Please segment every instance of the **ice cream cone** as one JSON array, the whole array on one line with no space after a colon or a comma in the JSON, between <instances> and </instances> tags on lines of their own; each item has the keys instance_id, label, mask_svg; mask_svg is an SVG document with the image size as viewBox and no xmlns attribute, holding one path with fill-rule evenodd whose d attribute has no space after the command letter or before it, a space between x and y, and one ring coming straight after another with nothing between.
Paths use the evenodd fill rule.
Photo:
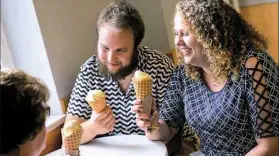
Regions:
<instances>
[{"instance_id":1,"label":"ice cream cone","mask_svg":"<svg viewBox=\"0 0 279 156\"><path fill-rule=\"evenodd\" d=\"M150 75L146 73L140 71L136 71L135 74L135 75L132 80L133 82L134 87L136 94L137 99L141 99L142 100L146 98L147 96L151 96L152 94L152 79Z\"/></svg>"},{"instance_id":2,"label":"ice cream cone","mask_svg":"<svg viewBox=\"0 0 279 156\"><path fill-rule=\"evenodd\" d=\"M99 113L105 110L107 106L106 103L106 97L105 93L100 90L93 90L89 91L86 97L86 100L93 110L94 111L98 114Z\"/></svg>"},{"instance_id":3,"label":"ice cream cone","mask_svg":"<svg viewBox=\"0 0 279 156\"><path fill-rule=\"evenodd\" d=\"M72 153L77 153L73 155L77 155L78 155L79 151L79 148L81 139L83 132L83 130L79 122L74 120L70 120L72 121L67 122L63 128L61 129L62 139L62 147L64 154L68 154L72 155L74 154Z\"/></svg>"},{"instance_id":4,"label":"ice cream cone","mask_svg":"<svg viewBox=\"0 0 279 156\"><path fill-rule=\"evenodd\" d=\"M84 130L80 130L75 132L69 136L67 136L63 135L63 132L62 135L62 145L64 149L71 150L78 150L79 148L80 143L83 131Z\"/></svg>"},{"instance_id":5,"label":"ice cream cone","mask_svg":"<svg viewBox=\"0 0 279 156\"><path fill-rule=\"evenodd\" d=\"M143 113L150 114L152 106L153 106L153 101L154 103L152 96L152 79L150 75L144 72L138 71L136 71L134 76L132 80L133 82L134 87L136 94L136 98L142 100L143 109L142 111Z\"/></svg>"}]
</instances>

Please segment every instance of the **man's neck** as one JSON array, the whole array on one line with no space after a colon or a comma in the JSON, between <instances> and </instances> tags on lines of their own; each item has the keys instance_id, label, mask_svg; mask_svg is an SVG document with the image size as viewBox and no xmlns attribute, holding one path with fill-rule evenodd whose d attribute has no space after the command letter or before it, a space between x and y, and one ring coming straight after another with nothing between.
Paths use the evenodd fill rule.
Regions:
<instances>
[{"instance_id":1,"label":"man's neck","mask_svg":"<svg viewBox=\"0 0 279 156\"><path fill-rule=\"evenodd\" d=\"M127 94L126 93L128 89L132 78L134 74L134 70L133 72L126 76L124 79L118 80L118 84L120 88L120 90L121 90L123 94Z\"/></svg>"}]
</instances>

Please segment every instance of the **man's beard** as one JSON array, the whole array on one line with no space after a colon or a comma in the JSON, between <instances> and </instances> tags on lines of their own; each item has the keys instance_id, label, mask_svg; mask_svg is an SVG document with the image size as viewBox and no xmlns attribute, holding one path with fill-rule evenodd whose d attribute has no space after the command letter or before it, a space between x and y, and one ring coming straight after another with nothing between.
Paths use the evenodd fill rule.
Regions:
<instances>
[{"instance_id":1,"label":"man's beard","mask_svg":"<svg viewBox=\"0 0 279 156\"><path fill-rule=\"evenodd\" d=\"M114 81L121 80L123 79L134 71L134 69L136 69L138 62L138 56L137 52L134 52L133 56L132 56L130 64L122 67L116 72L114 73L110 72L106 65L104 64L99 60L98 56L97 55L99 66L99 70L100 74L104 76L105 78L109 79L111 77Z\"/></svg>"}]
</instances>

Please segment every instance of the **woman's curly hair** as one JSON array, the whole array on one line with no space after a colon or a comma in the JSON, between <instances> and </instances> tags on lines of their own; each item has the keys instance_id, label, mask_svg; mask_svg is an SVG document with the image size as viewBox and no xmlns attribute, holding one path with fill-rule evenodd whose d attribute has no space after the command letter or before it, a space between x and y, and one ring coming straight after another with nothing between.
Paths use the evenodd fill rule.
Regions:
<instances>
[{"instance_id":1,"label":"woman's curly hair","mask_svg":"<svg viewBox=\"0 0 279 156\"><path fill-rule=\"evenodd\" d=\"M46 85L39 79L35 77L29 75L21 70L17 69L1 69L0 86L1 96L0 103L1 107L0 112L1 121L0 123L1 131L1 136L0 153L7 153L15 149L20 145L32 140L39 134L45 124L46 119L50 111L49 107L46 103L49 98L49 91Z\"/></svg>"},{"instance_id":2,"label":"woman's curly hair","mask_svg":"<svg viewBox=\"0 0 279 156\"><path fill-rule=\"evenodd\" d=\"M251 25L245 21L239 13L229 5L222 0L180 0L176 5L174 17L178 13L186 22L190 23L191 27L189 31L196 35L197 41L203 45L203 51L209 64L214 76L214 80L217 82L227 79L230 74L233 74L233 78L237 79L242 64L250 48L254 48L254 50L267 50L267 42L265 37ZM185 64L185 69L186 75L195 80L199 79L201 74L202 69L198 67L187 64ZM177 47L177 53L180 64L183 62L183 56Z\"/></svg>"}]
</instances>

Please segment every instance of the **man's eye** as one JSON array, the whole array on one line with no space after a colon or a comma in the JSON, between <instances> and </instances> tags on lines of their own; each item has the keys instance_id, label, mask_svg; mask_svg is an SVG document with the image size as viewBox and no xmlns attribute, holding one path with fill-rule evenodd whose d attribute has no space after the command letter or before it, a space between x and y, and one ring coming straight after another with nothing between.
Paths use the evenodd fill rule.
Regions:
<instances>
[{"instance_id":1,"label":"man's eye","mask_svg":"<svg viewBox=\"0 0 279 156\"><path fill-rule=\"evenodd\" d=\"M126 51L122 50L118 50L115 52L120 53L124 53Z\"/></svg>"},{"instance_id":2,"label":"man's eye","mask_svg":"<svg viewBox=\"0 0 279 156\"><path fill-rule=\"evenodd\" d=\"M102 48L107 51L109 50L109 48L105 47Z\"/></svg>"},{"instance_id":3,"label":"man's eye","mask_svg":"<svg viewBox=\"0 0 279 156\"><path fill-rule=\"evenodd\" d=\"M176 36L179 34L176 32L173 33L175 37Z\"/></svg>"}]
</instances>

